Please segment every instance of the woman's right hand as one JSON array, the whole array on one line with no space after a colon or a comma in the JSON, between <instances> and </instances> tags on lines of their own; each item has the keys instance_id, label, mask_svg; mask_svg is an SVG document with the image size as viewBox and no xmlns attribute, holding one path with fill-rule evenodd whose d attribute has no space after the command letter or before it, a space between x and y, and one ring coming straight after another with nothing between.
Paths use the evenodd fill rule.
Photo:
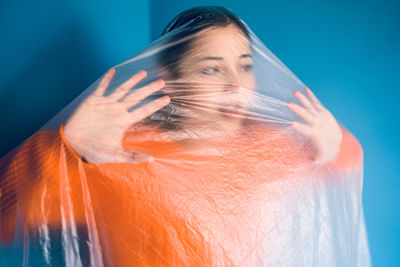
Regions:
<instances>
[{"instance_id":1,"label":"woman's right hand","mask_svg":"<svg viewBox=\"0 0 400 267\"><path fill-rule=\"evenodd\" d=\"M94 92L81 103L66 123L63 130L64 136L71 147L80 157L84 158L91 163L116 162L131 162L152 161L151 155L139 152L126 151L122 146L122 139L124 132L134 124L142 120L167 105L170 101L169 96L164 96L140 107L130 112L128 110L153 93L164 87L165 83L163 80L157 80L129 94L130 90L144 79L148 75L144 70L137 73L121 85L111 94L105 97L104 95L111 80L115 73L115 69L111 68L105 75Z\"/></svg>"}]
</instances>

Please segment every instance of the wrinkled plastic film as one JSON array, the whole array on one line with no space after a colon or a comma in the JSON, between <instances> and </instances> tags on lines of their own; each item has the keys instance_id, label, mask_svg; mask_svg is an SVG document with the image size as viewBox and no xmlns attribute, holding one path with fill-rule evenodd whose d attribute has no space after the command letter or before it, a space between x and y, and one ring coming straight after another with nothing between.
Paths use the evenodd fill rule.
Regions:
<instances>
[{"instance_id":1,"label":"wrinkled plastic film","mask_svg":"<svg viewBox=\"0 0 400 267\"><path fill-rule=\"evenodd\" d=\"M291 127L293 121L303 121L286 107L289 102L299 103L292 93L296 90L303 92L306 86L262 44L244 23L245 30L232 24L223 27L213 26L198 30L190 22L165 34L138 54L117 66L109 84L100 90L104 74L25 142L0 160L1 177L0 262L2 266L309 266L370 266L369 253L362 204L363 160L362 148L355 137L341 124L343 139L336 157L323 165L313 164L313 151L307 139ZM152 104L166 96L170 99L168 104L142 118L137 111L150 112ZM131 77L143 70L147 71L143 79ZM166 83L160 90L155 89L160 78Z\"/></svg>"}]
</instances>

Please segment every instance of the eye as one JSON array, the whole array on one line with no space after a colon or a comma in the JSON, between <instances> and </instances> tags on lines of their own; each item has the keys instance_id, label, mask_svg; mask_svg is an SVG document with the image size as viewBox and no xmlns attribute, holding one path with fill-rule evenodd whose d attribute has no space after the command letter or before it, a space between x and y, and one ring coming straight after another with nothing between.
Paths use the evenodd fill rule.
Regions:
<instances>
[{"instance_id":1,"label":"eye","mask_svg":"<svg viewBox=\"0 0 400 267\"><path fill-rule=\"evenodd\" d=\"M245 64L247 65L243 65L242 68L245 72L249 72L253 70L253 65L251 64Z\"/></svg>"},{"instance_id":2,"label":"eye","mask_svg":"<svg viewBox=\"0 0 400 267\"><path fill-rule=\"evenodd\" d=\"M208 68L204 68L202 71L202 74L211 75L219 72L220 71L218 67L206 67Z\"/></svg>"}]
</instances>

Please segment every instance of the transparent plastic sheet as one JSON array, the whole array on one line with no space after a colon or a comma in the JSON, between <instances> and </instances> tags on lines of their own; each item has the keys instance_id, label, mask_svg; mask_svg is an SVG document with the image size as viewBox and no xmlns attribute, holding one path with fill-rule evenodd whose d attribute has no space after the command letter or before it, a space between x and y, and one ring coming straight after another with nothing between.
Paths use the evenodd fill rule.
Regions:
<instances>
[{"instance_id":1,"label":"transparent plastic sheet","mask_svg":"<svg viewBox=\"0 0 400 267\"><path fill-rule=\"evenodd\" d=\"M118 65L101 77L25 142L0 160L1 179L0 266L370 266L370 260L362 204L363 154L358 140L341 124L342 138L334 157L321 163L315 161L316 148L310 142L310 138L293 128L292 121L306 122L286 106L290 102L301 104L293 94L296 90L305 94L305 85L266 48L244 22L219 25L206 21L214 15L206 13L180 25L176 20L171 23L165 34L134 57Z\"/></svg>"}]
</instances>

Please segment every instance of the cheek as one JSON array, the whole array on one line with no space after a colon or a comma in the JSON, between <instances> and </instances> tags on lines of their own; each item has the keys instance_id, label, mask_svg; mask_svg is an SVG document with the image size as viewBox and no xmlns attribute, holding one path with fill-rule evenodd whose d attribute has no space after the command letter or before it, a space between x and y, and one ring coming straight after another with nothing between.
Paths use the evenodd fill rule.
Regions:
<instances>
[{"instance_id":1,"label":"cheek","mask_svg":"<svg viewBox=\"0 0 400 267\"><path fill-rule=\"evenodd\" d=\"M254 76L253 72L245 72L243 73L242 73L240 78L241 82L241 86L250 90L255 90L256 86L256 80Z\"/></svg>"}]
</instances>

